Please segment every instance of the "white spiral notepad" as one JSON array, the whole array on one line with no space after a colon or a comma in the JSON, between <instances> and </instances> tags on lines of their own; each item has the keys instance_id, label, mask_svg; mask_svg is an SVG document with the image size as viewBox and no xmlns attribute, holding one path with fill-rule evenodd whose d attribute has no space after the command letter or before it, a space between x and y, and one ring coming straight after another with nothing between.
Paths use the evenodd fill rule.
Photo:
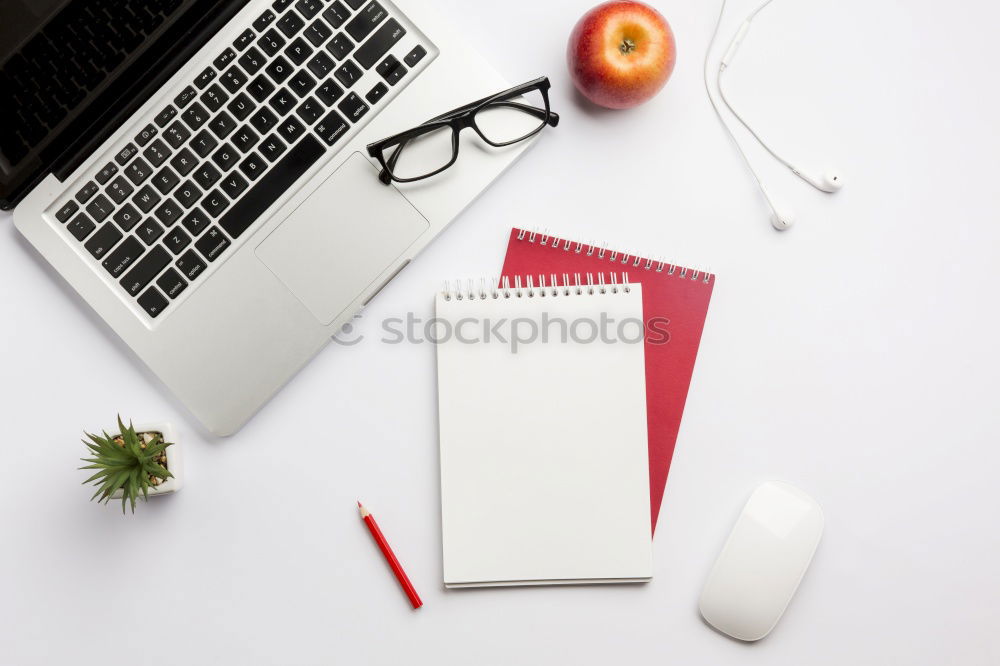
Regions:
<instances>
[{"instance_id":1,"label":"white spiral notepad","mask_svg":"<svg viewBox=\"0 0 1000 666\"><path fill-rule=\"evenodd\" d=\"M589 275L545 278L498 288L485 282L444 290L435 299L439 321L438 368L444 583L448 587L629 582L647 582L652 576L648 450L647 443L641 285L594 284Z\"/></svg>"}]
</instances>

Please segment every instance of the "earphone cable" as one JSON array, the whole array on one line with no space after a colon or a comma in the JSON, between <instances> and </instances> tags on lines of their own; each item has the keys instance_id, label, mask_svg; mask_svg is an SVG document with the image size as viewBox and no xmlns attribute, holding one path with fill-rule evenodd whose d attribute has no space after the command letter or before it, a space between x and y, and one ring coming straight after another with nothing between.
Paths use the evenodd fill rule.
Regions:
<instances>
[{"instance_id":1,"label":"earphone cable","mask_svg":"<svg viewBox=\"0 0 1000 666\"><path fill-rule=\"evenodd\" d=\"M708 72L710 55L716 41L726 6L727 0L722 0L717 20L709 43L705 53L703 67L703 79L705 90L714 111L720 123L726 131L732 141L744 163L752 175L767 204L776 216L778 213L767 191L740 144L735 134L726 122L711 92ZM719 76L716 81L725 104L743 124L747 126L726 101L721 89L721 72L724 66L720 65ZM746 21L750 21L764 8L774 0L767 0L754 11Z\"/></svg>"}]
</instances>

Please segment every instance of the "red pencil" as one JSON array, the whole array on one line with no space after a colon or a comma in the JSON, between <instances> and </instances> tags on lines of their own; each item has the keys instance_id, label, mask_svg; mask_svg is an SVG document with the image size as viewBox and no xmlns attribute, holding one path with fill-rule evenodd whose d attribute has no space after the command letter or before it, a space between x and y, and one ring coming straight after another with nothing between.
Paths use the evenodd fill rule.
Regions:
<instances>
[{"instance_id":1,"label":"red pencil","mask_svg":"<svg viewBox=\"0 0 1000 666\"><path fill-rule=\"evenodd\" d=\"M418 609L423 605L421 600L412 584L389 545L370 512L358 500L358 506L363 519L401 586L412 604L413 609Z\"/></svg>"}]
</instances>

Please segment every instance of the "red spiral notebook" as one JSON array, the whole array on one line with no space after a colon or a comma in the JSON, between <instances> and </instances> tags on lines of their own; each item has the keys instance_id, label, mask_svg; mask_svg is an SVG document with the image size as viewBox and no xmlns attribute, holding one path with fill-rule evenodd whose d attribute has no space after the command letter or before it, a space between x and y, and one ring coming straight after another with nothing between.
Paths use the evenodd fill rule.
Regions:
<instances>
[{"instance_id":1,"label":"red spiral notebook","mask_svg":"<svg viewBox=\"0 0 1000 666\"><path fill-rule=\"evenodd\" d=\"M503 277L509 278L548 275L565 276L591 273L611 283L613 274L627 273L629 282L642 283L644 317L648 325L655 319L656 335L647 335L645 346L646 392L652 528L655 528L714 283L715 275L676 265L525 230L514 228L511 233L503 269Z\"/></svg>"}]
</instances>

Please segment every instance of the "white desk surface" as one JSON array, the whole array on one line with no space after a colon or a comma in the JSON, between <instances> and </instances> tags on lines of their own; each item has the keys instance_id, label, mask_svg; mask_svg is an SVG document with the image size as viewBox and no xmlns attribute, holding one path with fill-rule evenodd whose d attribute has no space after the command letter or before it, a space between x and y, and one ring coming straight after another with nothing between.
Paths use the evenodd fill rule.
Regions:
<instances>
[{"instance_id":1,"label":"white desk surface","mask_svg":"<svg viewBox=\"0 0 1000 666\"><path fill-rule=\"evenodd\" d=\"M511 82L548 74L562 121L370 306L361 325L370 337L352 348L330 346L237 436L221 441L208 436L19 237L6 215L0 221L0 327L3 463L0 467L0 663L13 666L44 664L542 664L982 665L1000 663L1000 550L998 346L1000 114L993 44L1000 8L989 2L778 0L759 17L730 74L731 95L775 145L804 165L838 164L849 181L836 197L816 193L747 144L775 197L798 210L799 225L782 235L769 228L765 207L704 98L700 64L718 4L655 1L675 28L681 56L672 79L655 101L630 112L605 112L579 105L564 65L565 38L589 0L481 2L473 13L462 0L440 2ZM445 278L497 274L511 224L539 227L712 269L718 278L654 545L655 579L643 586L446 591L442 589L433 346L378 343L381 318L432 311L432 293ZM809 491L826 510L826 534L796 598L772 635L756 645L739 644L707 629L695 609L700 587L741 506L759 481L784 478ZM138 420L169 418L182 433L188 484L179 494L138 507L135 517L89 502L77 464L80 430L110 426L117 411ZM410 610L357 515L356 498L369 503L427 604L419 613ZM724 26L725 42L754 3L735 0Z\"/></svg>"}]
</instances>

